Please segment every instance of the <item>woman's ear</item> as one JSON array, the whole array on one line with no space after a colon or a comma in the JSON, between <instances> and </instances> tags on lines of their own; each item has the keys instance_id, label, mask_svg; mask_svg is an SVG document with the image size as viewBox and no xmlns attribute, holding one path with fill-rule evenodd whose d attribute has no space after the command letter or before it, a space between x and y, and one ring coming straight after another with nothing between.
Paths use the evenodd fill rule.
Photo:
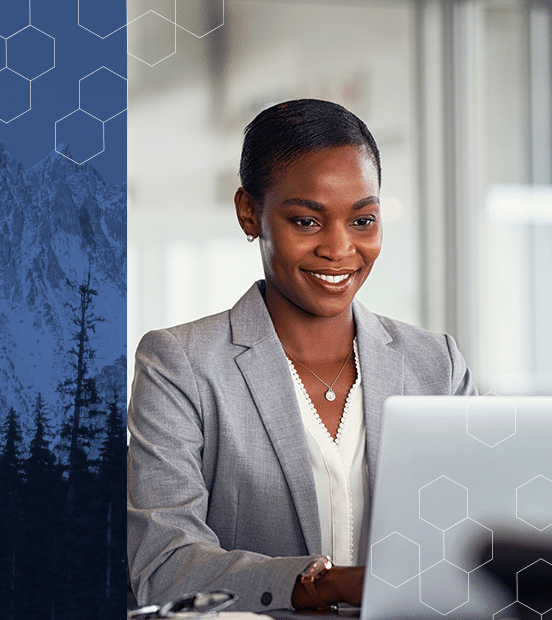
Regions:
<instances>
[{"instance_id":1,"label":"woman's ear","mask_svg":"<svg viewBox=\"0 0 552 620\"><path fill-rule=\"evenodd\" d=\"M254 237L258 237L260 233L260 225L258 215L256 211L253 199L243 187L240 187L236 192L234 199L235 206L237 217L241 227L246 235L253 235Z\"/></svg>"}]
</instances>

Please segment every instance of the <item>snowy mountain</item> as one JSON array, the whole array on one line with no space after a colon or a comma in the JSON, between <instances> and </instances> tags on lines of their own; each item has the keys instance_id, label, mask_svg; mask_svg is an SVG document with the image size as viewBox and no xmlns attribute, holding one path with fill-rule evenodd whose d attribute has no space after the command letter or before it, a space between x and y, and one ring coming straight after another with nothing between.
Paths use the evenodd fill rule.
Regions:
<instances>
[{"instance_id":1,"label":"snowy mountain","mask_svg":"<svg viewBox=\"0 0 552 620\"><path fill-rule=\"evenodd\" d=\"M125 404L126 310L126 184L121 183L107 186L99 172L89 163L78 165L54 151L30 169L24 169L5 145L0 143L0 412L13 405L21 416L23 426L28 428L31 420L30 412L39 390L48 405L54 425L62 414L61 396L55 389L66 376L72 359L68 352L72 345L70 327L71 310L65 304L78 305L78 298L66 281L82 284L90 268L92 287L99 293L94 299L94 314L106 319L97 325L90 343L96 354L91 374L98 374L98 384L104 387L105 396L111 396L113 384L117 384L121 402ZM70 156L67 144L60 149Z\"/></svg>"}]
</instances>

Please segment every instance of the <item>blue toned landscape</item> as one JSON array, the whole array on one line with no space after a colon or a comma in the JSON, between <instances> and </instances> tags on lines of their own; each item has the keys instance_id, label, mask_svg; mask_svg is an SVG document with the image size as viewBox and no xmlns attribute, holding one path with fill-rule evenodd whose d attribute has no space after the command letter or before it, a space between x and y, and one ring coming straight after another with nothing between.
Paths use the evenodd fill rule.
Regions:
<instances>
[{"instance_id":1,"label":"blue toned landscape","mask_svg":"<svg viewBox=\"0 0 552 620\"><path fill-rule=\"evenodd\" d=\"M125 403L126 333L126 183L107 185L91 162L80 166L54 151L37 164L25 170L5 145L0 144L0 220L3 226L0 241L0 405L4 408L12 406L19 412L24 433L32 426L32 407L38 391L52 408L51 424L61 423L62 395L55 390L70 361L68 351L71 340L71 311L66 305L77 301L66 280L81 284L90 267L92 287L99 293L94 300L94 313L106 319L96 325L90 341L96 355L90 362L90 373L96 376L102 396L109 397L115 381L118 385L121 404ZM66 144L63 148L70 155Z\"/></svg>"},{"instance_id":2,"label":"blue toned landscape","mask_svg":"<svg viewBox=\"0 0 552 620\"><path fill-rule=\"evenodd\" d=\"M41 618L55 620L121 618L126 601L125 430L126 392L126 183L107 185L93 164L73 164L69 147L63 144L36 165L25 169L8 148L0 143L0 412L0 576L1 620L23 620Z\"/></svg>"},{"instance_id":3,"label":"blue toned landscape","mask_svg":"<svg viewBox=\"0 0 552 620\"><path fill-rule=\"evenodd\" d=\"M0 39L5 53L0 67L0 168L0 524L0 620L100 620L123 617L126 605L126 523L125 500L126 472L126 87L127 35L125 26L102 39L93 32L96 23L124 25L125 0L98 3L94 0L11 0L0 2Z\"/></svg>"}]
</instances>

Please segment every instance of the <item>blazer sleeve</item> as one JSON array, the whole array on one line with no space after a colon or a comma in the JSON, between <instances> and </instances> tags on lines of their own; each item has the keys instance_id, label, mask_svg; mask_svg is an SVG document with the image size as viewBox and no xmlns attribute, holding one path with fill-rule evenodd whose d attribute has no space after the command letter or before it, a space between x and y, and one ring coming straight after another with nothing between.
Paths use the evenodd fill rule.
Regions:
<instances>
[{"instance_id":1,"label":"blazer sleeve","mask_svg":"<svg viewBox=\"0 0 552 620\"><path fill-rule=\"evenodd\" d=\"M209 496L202 473L203 425L204 413L192 367L181 346L168 330L147 333L137 349L135 375L128 415L130 438L128 466L128 556L131 581L139 605L158 604L177 599L190 592L223 589L230 590L240 597L231 610L267 611L271 609L291 609L291 598L296 578L308 563L310 556L274 558L248 551L222 549L215 533L206 524Z\"/></svg>"},{"instance_id":2,"label":"blazer sleeve","mask_svg":"<svg viewBox=\"0 0 552 620\"><path fill-rule=\"evenodd\" d=\"M451 394L460 396L465 395L478 395L478 391L470 372L462 355L458 349L455 341L449 334L444 335L451 361Z\"/></svg>"}]
</instances>

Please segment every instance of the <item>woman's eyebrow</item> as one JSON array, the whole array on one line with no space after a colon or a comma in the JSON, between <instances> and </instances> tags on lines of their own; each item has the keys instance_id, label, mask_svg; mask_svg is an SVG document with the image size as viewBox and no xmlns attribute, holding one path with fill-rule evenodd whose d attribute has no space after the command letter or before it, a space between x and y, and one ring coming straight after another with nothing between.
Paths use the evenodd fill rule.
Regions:
<instances>
[{"instance_id":1,"label":"woman's eyebrow","mask_svg":"<svg viewBox=\"0 0 552 620\"><path fill-rule=\"evenodd\" d=\"M322 212L327 210L327 208L324 204L314 201L306 199L298 198L288 198L281 203L284 205L296 205L303 206L312 210Z\"/></svg>"},{"instance_id":2,"label":"woman's eyebrow","mask_svg":"<svg viewBox=\"0 0 552 620\"><path fill-rule=\"evenodd\" d=\"M375 196L369 196L358 201L352 206L352 210L356 210L364 208L365 206L374 205L380 205L379 197Z\"/></svg>"},{"instance_id":3,"label":"woman's eyebrow","mask_svg":"<svg viewBox=\"0 0 552 620\"><path fill-rule=\"evenodd\" d=\"M312 210L320 212L324 212L327 211L327 207L323 204L315 201L299 198L288 198L281 203L284 205L296 205L303 206ZM352 206L352 210L358 210L363 208L366 206L375 204L379 206L379 198L376 196L369 196L356 202Z\"/></svg>"}]
</instances>

